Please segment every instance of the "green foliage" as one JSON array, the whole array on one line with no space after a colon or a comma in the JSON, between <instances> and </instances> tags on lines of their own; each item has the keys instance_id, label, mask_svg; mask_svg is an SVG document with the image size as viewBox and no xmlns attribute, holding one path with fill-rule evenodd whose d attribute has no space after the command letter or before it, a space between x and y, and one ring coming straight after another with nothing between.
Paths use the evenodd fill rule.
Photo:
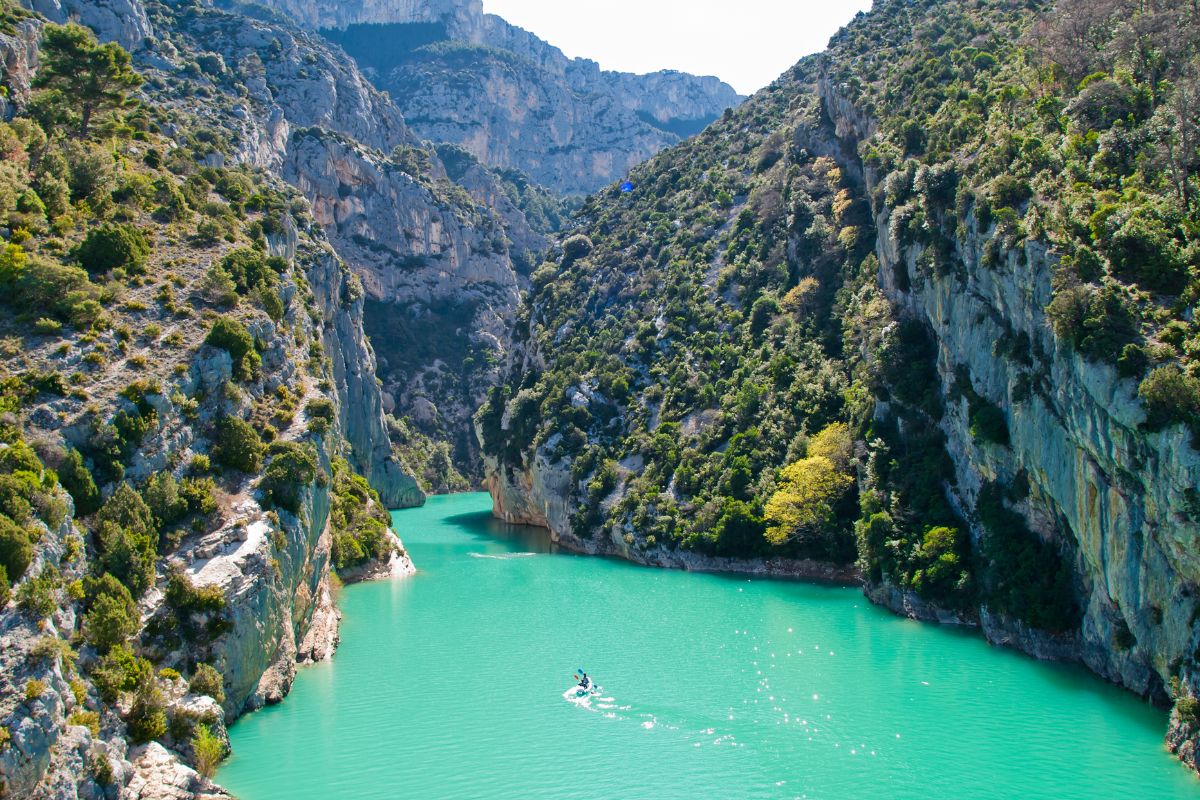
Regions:
<instances>
[{"instance_id":1,"label":"green foliage","mask_svg":"<svg viewBox=\"0 0 1200 800\"><path fill-rule=\"evenodd\" d=\"M218 465L248 473L257 473L261 468L265 448L257 432L245 421L237 417L224 416L218 420L214 448L211 456Z\"/></svg>"},{"instance_id":2,"label":"green foliage","mask_svg":"<svg viewBox=\"0 0 1200 800\"><path fill-rule=\"evenodd\" d=\"M145 265L150 252L150 245L145 236L139 229L124 223L103 225L90 231L79 248L78 255L81 265L91 274L102 274L117 268L123 269L130 274L142 274L145 270Z\"/></svg>"},{"instance_id":3,"label":"green foliage","mask_svg":"<svg viewBox=\"0 0 1200 800\"><path fill-rule=\"evenodd\" d=\"M1200 435L1200 380L1182 372L1176 365L1170 364L1153 369L1139 385L1138 393L1147 410L1147 426L1152 430L1158 430L1173 424L1183 423L1189 426L1195 435Z\"/></svg>"},{"instance_id":4,"label":"green foliage","mask_svg":"<svg viewBox=\"0 0 1200 800\"><path fill-rule=\"evenodd\" d=\"M86 612L84 618L84 632L86 640L102 654L109 652L114 646L121 645L137 632L140 622L136 603L129 591L120 581L110 574L104 573L98 578L87 577L84 583Z\"/></svg>"},{"instance_id":5,"label":"green foliage","mask_svg":"<svg viewBox=\"0 0 1200 800\"><path fill-rule=\"evenodd\" d=\"M80 137L87 137L95 114L124 107L127 93L141 85L141 78L132 70L130 54L114 43L99 45L90 30L73 23L65 26L49 25L44 28L40 51L40 63L35 86L52 93L51 104L56 107L58 121L76 125Z\"/></svg>"},{"instance_id":6,"label":"green foliage","mask_svg":"<svg viewBox=\"0 0 1200 800\"><path fill-rule=\"evenodd\" d=\"M215 773L217 766L224 755L224 743L212 733L210 726L206 725L199 725L191 742L194 758L194 765L197 772L205 778L211 778Z\"/></svg>"},{"instance_id":7,"label":"green foliage","mask_svg":"<svg viewBox=\"0 0 1200 800\"><path fill-rule=\"evenodd\" d=\"M1001 487L991 483L980 492L976 513L985 530L983 541L983 555L988 560L986 601L991 608L1013 616L1034 627L1056 632L1073 630L1079 625L1080 611L1074 597L1073 572L1068 561L1053 543L1044 541L1027 528L1022 517L1005 506Z\"/></svg>"},{"instance_id":8,"label":"green foliage","mask_svg":"<svg viewBox=\"0 0 1200 800\"><path fill-rule=\"evenodd\" d=\"M33 557L33 545L28 533L25 529L6 516L0 514L0 567L4 568L6 581L18 581L23 577Z\"/></svg>"},{"instance_id":9,"label":"green foliage","mask_svg":"<svg viewBox=\"0 0 1200 800\"><path fill-rule=\"evenodd\" d=\"M141 596L154 582L157 551L158 531L153 514L140 495L126 483L122 483L97 514L95 528L101 565L127 587L135 598Z\"/></svg>"},{"instance_id":10,"label":"green foliage","mask_svg":"<svg viewBox=\"0 0 1200 800\"><path fill-rule=\"evenodd\" d=\"M293 442L275 442L270 446L268 453L270 457L260 486L269 502L298 514L303 491L315 480L319 469L316 451L312 445Z\"/></svg>"},{"instance_id":11,"label":"green foliage","mask_svg":"<svg viewBox=\"0 0 1200 800\"><path fill-rule=\"evenodd\" d=\"M336 568L343 569L361 564L371 559L383 561L390 557L394 547L392 538L388 533L390 518L378 495L361 476L354 473L346 461L339 459L334 462L330 521L333 532L332 560Z\"/></svg>"},{"instance_id":12,"label":"green foliage","mask_svg":"<svg viewBox=\"0 0 1200 800\"><path fill-rule=\"evenodd\" d=\"M58 471L59 481L73 499L77 517L89 516L99 509L101 501L100 494L92 475L78 450L73 448L68 450Z\"/></svg>"},{"instance_id":13,"label":"green foliage","mask_svg":"<svg viewBox=\"0 0 1200 800\"><path fill-rule=\"evenodd\" d=\"M195 586L186 573L180 570L172 570L168 577L165 599L168 604L182 616L193 614L208 615L221 615L226 608L226 600L218 585L210 585L199 587Z\"/></svg>"},{"instance_id":14,"label":"green foliage","mask_svg":"<svg viewBox=\"0 0 1200 800\"><path fill-rule=\"evenodd\" d=\"M225 699L222 677L218 671L210 665L205 663L198 663L189 684L189 691L194 694L207 695L213 698L219 703L223 703Z\"/></svg>"},{"instance_id":15,"label":"green foliage","mask_svg":"<svg viewBox=\"0 0 1200 800\"><path fill-rule=\"evenodd\" d=\"M152 680L153 670L151 663L146 659L138 657L125 644L118 644L110 649L108 653L101 657L93 669L91 676L102 700L107 703L114 703L122 693L132 692Z\"/></svg>"},{"instance_id":16,"label":"green foliage","mask_svg":"<svg viewBox=\"0 0 1200 800\"><path fill-rule=\"evenodd\" d=\"M130 711L125 718L128 734L131 741L136 744L144 743L162 736L167 730L166 700L161 690L152 679L138 686Z\"/></svg>"},{"instance_id":17,"label":"green foliage","mask_svg":"<svg viewBox=\"0 0 1200 800\"><path fill-rule=\"evenodd\" d=\"M835 524L835 511L842 497L855 481L848 467L853 443L849 428L843 423L835 423L823 429L808 445L808 456L783 468L776 492L766 502L764 515L768 525L765 536L774 546L798 539L808 539L806 550L816 557L829 557L824 529Z\"/></svg>"},{"instance_id":18,"label":"green foliage","mask_svg":"<svg viewBox=\"0 0 1200 800\"><path fill-rule=\"evenodd\" d=\"M29 577L19 586L15 597L20 608L39 620L50 616L59 608L59 593L62 584L60 572L52 565L46 563L36 576Z\"/></svg>"},{"instance_id":19,"label":"green foliage","mask_svg":"<svg viewBox=\"0 0 1200 800\"><path fill-rule=\"evenodd\" d=\"M230 355L233 361L235 380L244 381L252 379L261 364L261 358L255 348L255 342L247 329L237 319L230 317L219 317L214 323L205 340L206 345L226 350Z\"/></svg>"},{"instance_id":20,"label":"green foliage","mask_svg":"<svg viewBox=\"0 0 1200 800\"><path fill-rule=\"evenodd\" d=\"M305 414L309 420L309 429L317 433L322 433L329 429L336 420L336 410L332 401L324 397L311 400L305 407Z\"/></svg>"}]
</instances>

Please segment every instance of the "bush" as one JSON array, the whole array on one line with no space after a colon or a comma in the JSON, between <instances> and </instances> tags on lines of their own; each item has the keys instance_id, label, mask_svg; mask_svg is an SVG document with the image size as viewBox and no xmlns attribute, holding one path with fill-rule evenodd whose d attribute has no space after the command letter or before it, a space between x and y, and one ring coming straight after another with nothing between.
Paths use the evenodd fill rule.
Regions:
<instances>
[{"instance_id":1,"label":"bush","mask_svg":"<svg viewBox=\"0 0 1200 800\"><path fill-rule=\"evenodd\" d=\"M26 682L25 691L25 701L31 701L37 699L45 692L46 688L45 682L36 679L32 679Z\"/></svg>"},{"instance_id":2,"label":"bush","mask_svg":"<svg viewBox=\"0 0 1200 800\"><path fill-rule=\"evenodd\" d=\"M224 467L247 473L256 473L261 469L264 446L259 436L252 426L241 418L227 416L220 419L217 424L216 441L212 456L216 463Z\"/></svg>"},{"instance_id":3,"label":"bush","mask_svg":"<svg viewBox=\"0 0 1200 800\"><path fill-rule=\"evenodd\" d=\"M294 513L299 511L302 490L314 481L319 467L315 450L311 445L303 445L293 442L277 442L272 444L269 451L271 458L266 468L261 487L269 501Z\"/></svg>"},{"instance_id":4,"label":"bush","mask_svg":"<svg viewBox=\"0 0 1200 800\"><path fill-rule=\"evenodd\" d=\"M152 680L153 670L150 661L136 656L125 644L119 644L110 649L99 661L92 671L91 676L102 700L108 703L114 703L122 693L134 691L140 686Z\"/></svg>"},{"instance_id":5,"label":"bush","mask_svg":"<svg viewBox=\"0 0 1200 800\"><path fill-rule=\"evenodd\" d=\"M39 620L50 616L59 607L58 594L61 587L61 577L57 569L47 563L37 576L28 578L20 585L16 593L18 605Z\"/></svg>"},{"instance_id":6,"label":"bush","mask_svg":"<svg viewBox=\"0 0 1200 800\"><path fill-rule=\"evenodd\" d=\"M372 558L380 560L390 557L393 545L388 532L390 519L377 494L361 476L355 474L344 460L338 459L334 464L333 496L331 502L330 521L334 536L331 558L335 567L339 569L360 564Z\"/></svg>"},{"instance_id":7,"label":"bush","mask_svg":"<svg viewBox=\"0 0 1200 800\"><path fill-rule=\"evenodd\" d=\"M984 527L983 552L989 563L988 605L1034 627L1054 632L1073 630L1079 624L1080 612L1074 596L1072 569L1053 543L1044 541L1027 527L1022 517L1004 506L1002 489L995 484L990 484L981 490L975 511Z\"/></svg>"},{"instance_id":8,"label":"bush","mask_svg":"<svg viewBox=\"0 0 1200 800\"><path fill-rule=\"evenodd\" d=\"M139 687L132 706L125 720L131 741L137 744L148 742L163 735L167 731L166 701L161 691L153 681L147 681Z\"/></svg>"},{"instance_id":9,"label":"bush","mask_svg":"<svg viewBox=\"0 0 1200 800\"><path fill-rule=\"evenodd\" d=\"M87 610L84 619L84 631L86 640L102 654L109 652L113 647L122 644L137 631L140 623L137 606L128 589L113 576L106 573L99 578L86 577L84 587Z\"/></svg>"},{"instance_id":10,"label":"bush","mask_svg":"<svg viewBox=\"0 0 1200 800\"><path fill-rule=\"evenodd\" d=\"M101 497L91 472L84 463L82 455L76 449L69 449L58 471L59 481L73 499L77 517L90 516L100 508Z\"/></svg>"},{"instance_id":11,"label":"bush","mask_svg":"<svg viewBox=\"0 0 1200 800\"><path fill-rule=\"evenodd\" d=\"M1173 363L1153 369L1140 384L1138 393L1146 408L1148 429L1159 430L1175 423L1186 424L1195 428L1200 426L1200 380L1184 373Z\"/></svg>"},{"instance_id":12,"label":"bush","mask_svg":"<svg viewBox=\"0 0 1200 800\"><path fill-rule=\"evenodd\" d=\"M577 234L566 239L563 243L562 247L563 253L562 264L565 269L579 259L587 257L594 249L592 241L588 236L581 234Z\"/></svg>"},{"instance_id":13,"label":"bush","mask_svg":"<svg viewBox=\"0 0 1200 800\"><path fill-rule=\"evenodd\" d=\"M194 694L210 696L219 703L223 703L225 699L222 676L214 667L205 663L198 663L189 684L189 691Z\"/></svg>"},{"instance_id":14,"label":"bush","mask_svg":"<svg viewBox=\"0 0 1200 800\"><path fill-rule=\"evenodd\" d=\"M981 399L975 410L971 413L970 422L970 432L974 438L995 444L1007 446L1010 440L1009 428L1004 413L998 406Z\"/></svg>"},{"instance_id":15,"label":"bush","mask_svg":"<svg viewBox=\"0 0 1200 800\"><path fill-rule=\"evenodd\" d=\"M0 515L0 566L5 570L7 581L19 581L24 575L33 557L33 546L28 534L25 529L4 515Z\"/></svg>"},{"instance_id":16,"label":"bush","mask_svg":"<svg viewBox=\"0 0 1200 800\"><path fill-rule=\"evenodd\" d=\"M137 492L123 482L96 515L96 536L99 542L100 562L104 569L111 573L127 587L135 598L140 596L154 583L157 552L158 533L153 514Z\"/></svg>"},{"instance_id":17,"label":"bush","mask_svg":"<svg viewBox=\"0 0 1200 800\"><path fill-rule=\"evenodd\" d=\"M1115 362L1127 344L1133 343L1138 334L1134 317L1125 300L1114 289L1107 287L1100 289L1087 284L1063 289L1056 294L1046 311L1056 335L1072 344L1081 354L1092 360Z\"/></svg>"},{"instance_id":18,"label":"bush","mask_svg":"<svg viewBox=\"0 0 1200 800\"><path fill-rule=\"evenodd\" d=\"M230 317L220 317L215 322L204 341L206 345L226 350L230 355L233 361L235 379L241 381L251 380L261 364L261 358L255 349L255 343L248 330L237 320Z\"/></svg>"},{"instance_id":19,"label":"bush","mask_svg":"<svg viewBox=\"0 0 1200 800\"><path fill-rule=\"evenodd\" d=\"M115 268L122 268L131 274L140 274L144 272L146 262L150 252L150 245L143 233L133 226L122 223L104 225L91 231L78 249L78 257L82 266L91 274L103 274Z\"/></svg>"},{"instance_id":20,"label":"bush","mask_svg":"<svg viewBox=\"0 0 1200 800\"><path fill-rule=\"evenodd\" d=\"M319 433L328 430L335 420L336 416L335 409L333 402L327 398L317 398L310 401L305 408L306 415L310 421L309 426L310 430Z\"/></svg>"},{"instance_id":21,"label":"bush","mask_svg":"<svg viewBox=\"0 0 1200 800\"><path fill-rule=\"evenodd\" d=\"M211 778L224 754L224 743L212 733L211 728L207 725L199 725L191 742L194 755L194 762L197 773L206 778Z\"/></svg>"},{"instance_id":22,"label":"bush","mask_svg":"<svg viewBox=\"0 0 1200 800\"><path fill-rule=\"evenodd\" d=\"M194 613L207 614L220 614L226 608L226 601L220 587L215 584L197 588L183 570L173 570L168 577L165 599L171 607L184 616Z\"/></svg>"},{"instance_id":23,"label":"bush","mask_svg":"<svg viewBox=\"0 0 1200 800\"><path fill-rule=\"evenodd\" d=\"M1132 214L1111 234L1106 244L1106 252L1117 273L1136 282L1144 288L1154 291L1177 294L1183 291L1187 282L1186 264L1179 247L1164 223L1155 216L1142 212Z\"/></svg>"}]
</instances>

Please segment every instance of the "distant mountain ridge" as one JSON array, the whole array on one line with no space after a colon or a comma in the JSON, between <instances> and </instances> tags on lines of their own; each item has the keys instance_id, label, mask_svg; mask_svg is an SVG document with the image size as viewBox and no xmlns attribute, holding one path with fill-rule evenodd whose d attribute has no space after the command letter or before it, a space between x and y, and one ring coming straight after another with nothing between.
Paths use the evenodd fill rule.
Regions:
<instances>
[{"instance_id":1,"label":"distant mountain ridge","mask_svg":"<svg viewBox=\"0 0 1200 800\"><path fill-rule=\"evenodd\" d=\"M331 4L300 0L262 0L301 25L317 29L348 52L377 86L389 92L415 132L428 139L460 145L488 165L522 170L539 183L563 194L586 194L623 176L636 164L702 129L743 98L716 77L699 77L671 70L642 75L605 71L593 60L567 58L558 48L492 14L484 14L479 0Z\"/></svg>"}]
</instances>

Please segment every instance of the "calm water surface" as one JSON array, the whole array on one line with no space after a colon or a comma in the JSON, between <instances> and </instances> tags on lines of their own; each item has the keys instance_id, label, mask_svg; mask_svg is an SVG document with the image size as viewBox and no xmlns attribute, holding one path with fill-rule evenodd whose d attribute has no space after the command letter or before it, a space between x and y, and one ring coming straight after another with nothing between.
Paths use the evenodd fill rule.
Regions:
<instances>
[{"instance_id":1,"label":"calm water surface","mask_svg":"<svg viewBox=\"0 0 1200 800\"><path fill-rule=\"evenodd\" d=\"M899 619L866 603L858 590L655 570L602 559L550 553L543 535L492 521L486 494L431 498L427 507L395 513L394 522L421 572L411 580L352 586L342 596L342 644L332 662L303 669L287 702L239 720L231 732L234 754L217 778L244 800L507 798L529 800L814 798L824 800L978 798L1200 798L1200 784L1161 746L1166 715L1075 668L1042 664L956 631ZM577 667L585 667L604 689L586 708L562 698Z\"/></svg>"}]
</instances>

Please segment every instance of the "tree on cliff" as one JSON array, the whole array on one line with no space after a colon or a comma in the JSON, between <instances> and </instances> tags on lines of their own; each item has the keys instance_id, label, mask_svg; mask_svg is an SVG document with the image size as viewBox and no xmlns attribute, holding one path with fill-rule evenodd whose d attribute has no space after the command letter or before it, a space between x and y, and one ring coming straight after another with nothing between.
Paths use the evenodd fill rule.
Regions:
<instances>
[{"instance_id":1,"label":"tree on cliff","mask_svg":"<svg viewBox=\"0 0 1200 800\"><path fill-rule=\"evenodd\" d=\"M58 120L78 125L78 137L86 138L95 113L124 107L128 102L127 93L139 87L143 79L132 69L130 54L115 43L99 44L88 29L76 24L69 24L64 26L50 25L46 27L41 44L41 63L35 86L53 93L49 104L63 117Z\"/></svg>"}]
</instances>

